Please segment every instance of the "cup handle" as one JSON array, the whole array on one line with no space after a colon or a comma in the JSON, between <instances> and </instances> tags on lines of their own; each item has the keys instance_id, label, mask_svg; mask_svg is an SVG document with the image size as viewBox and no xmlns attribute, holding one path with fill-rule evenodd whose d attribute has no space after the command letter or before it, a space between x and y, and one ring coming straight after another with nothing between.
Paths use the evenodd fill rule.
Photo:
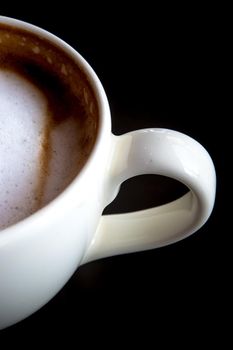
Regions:
<instances>
[{"instance_id":1,"label":"cup handle","mask_svg":"<svg viewBox=\"0 0 233 350\"><path fill-rule=\"evenodd\" d=\"M145 129L128 133L121 136L113 136L113 152L109 167L108 182L108 189L115 192L114 197L118 192L120 184L127 179L142 174L155 174L162 175L176 179L186 185L190 191L180 198L167 204L149 209L128 213L102 216L96 233L89 247L82 263L86 263L104 257L161 247L183 239L196 231L206 222L212 211L215 199L216 183L216 177L213 163L207 151L195 140L179 132L165 129Z\"/></svg>"}]
</instances>

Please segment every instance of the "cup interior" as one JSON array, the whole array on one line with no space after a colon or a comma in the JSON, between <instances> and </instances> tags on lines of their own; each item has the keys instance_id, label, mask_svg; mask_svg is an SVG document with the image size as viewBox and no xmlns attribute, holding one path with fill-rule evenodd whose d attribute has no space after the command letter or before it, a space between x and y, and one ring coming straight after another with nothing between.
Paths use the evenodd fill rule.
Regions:
<instances>
[{"instance_id":1,"label":"cup interior","mask_svg":"<svg viewBox=\"0 0 233 350\"><path fill-rule=\"evenodd\" d=\"M97 99L92 85L82 65L78 54L66 44L49 33L18 21L10 23L0 20L0 125L1 145L0 149L1 165L0 187L5 189L1 202L6 204L0 213L1 229L19 221L47 204L63 191L74 179L84 166L90 156L96 141L99 127L99 111Z\"/></svg>"}]
</instances>

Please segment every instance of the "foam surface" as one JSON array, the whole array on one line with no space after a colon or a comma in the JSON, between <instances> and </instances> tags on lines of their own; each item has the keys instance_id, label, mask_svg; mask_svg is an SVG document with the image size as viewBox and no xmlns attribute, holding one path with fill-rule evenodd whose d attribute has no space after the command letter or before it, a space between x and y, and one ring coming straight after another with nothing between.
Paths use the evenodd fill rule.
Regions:
<instances>
[{"instance_id":1,"label":"foam surface","mask_svg":"<svg viewBox=\"0 0 233 350\"><path fill-rule=\"evenodd\" d=\"M1 191L0 210L0 228L2 229L26 217L50 201L60 193L72 180L76 176L80 160L80 155L78 151L80 139L77 120L73 117L67 119L67 120L48 132L48 121L49 117L47 109L47 102L41 91L23 77L9 70L0 70L0 187Z\"/></svg>"},{"instance_id":2,"label":"foam surface","mask_svg":"<svg viewBox=\"0 0 233 350\"><path fill-rule=\"evenodd\" d=\"M0 187L1 191L0 212L0 227L2 228L11 224L25 217L25 213L30 213L34 211L38 205L38 199L37 194L39 163L40 153L44 124L45 113L40 113L46 110L46 102L38 89L20 76L12 72L5 70L0 71Z\"/></svg>"}]
</instances>

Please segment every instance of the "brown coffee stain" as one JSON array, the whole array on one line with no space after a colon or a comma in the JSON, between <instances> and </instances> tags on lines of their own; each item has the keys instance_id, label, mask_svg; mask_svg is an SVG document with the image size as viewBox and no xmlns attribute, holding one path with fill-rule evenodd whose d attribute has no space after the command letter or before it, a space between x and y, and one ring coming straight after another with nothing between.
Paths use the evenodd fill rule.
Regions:
<instances>
[{"instance_id":1,"label":"brown coffee stain","mask_svg":"<svg viewBox=\"0 0 233 350\"><path fill-rule=\"evenodd\" d=\"M39 165L40 169L36 187L35 190L35 201L37 206L37 210L43 207L43 201L47 180L47 179L49 175L49 168L50 162L52 155L51 131L50 124L51 126L51 117L48 112L45 117L44 125L42 134L41 135L41 140L39 156Z\"/></svg>"}]
</instances>

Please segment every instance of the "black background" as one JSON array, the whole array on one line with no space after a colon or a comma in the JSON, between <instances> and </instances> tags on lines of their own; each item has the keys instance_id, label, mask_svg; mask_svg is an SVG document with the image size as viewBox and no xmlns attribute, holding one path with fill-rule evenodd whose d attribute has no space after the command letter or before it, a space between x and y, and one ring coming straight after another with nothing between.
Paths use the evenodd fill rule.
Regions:
<instances>
[{"instance_id":1,"label":"black background","mask_svg":"<svg viewBox=\"0 0 233 350\"><path fill-rule=\"evenodd\" d=\"M66 4L58 5L48 10L42 3L16 9L14 5L0 8L0 14L28 21L50 31L63 39L80 52L96 71L107 93L112 113L112 130L116 135L139 128L154 127L170 128L186 133L200 142L210 153L216 166L218 185L216 204L212 215L207 224L194 235L183 241L161 249L104 259L81 267L57 296L38 312L20 323L1 332L0 337L9 339L30 334L41 337L46 333L55 334L57 338L66 332L81 336L84 329L89 329L90 340L96 329L99 333L98 344L104 341L107 330L111 330L117 342L126 333L137 339L142 328L147 338L155 333L157 338L163 329L169 335L175 327L179 330L175 335L179 338L184 330L191 329L191 341L201 332L207 335L207 329L211 323L211 338L216 337L218 328L225 319L224 313L228 311L227 299L229 266L227 216L227 200L230 196L225 177L227 170L230 130L230 114L227 107L228 93L228 22L225 18L227 11L222 12L217 8L199 8L169 7L161 9L145 4L133 5L127 10L125 4L113 3L101 7L88 4L85 9L66 1ZM123 212L153 206L174 198L182 189L174 181L156 176L144 176L130 180L124 184L118 197L107 209L108 213ZM194 328L188 326L196 319ZM133 332L128 331L133 325Z\"/></svg>"}]
</instances>

